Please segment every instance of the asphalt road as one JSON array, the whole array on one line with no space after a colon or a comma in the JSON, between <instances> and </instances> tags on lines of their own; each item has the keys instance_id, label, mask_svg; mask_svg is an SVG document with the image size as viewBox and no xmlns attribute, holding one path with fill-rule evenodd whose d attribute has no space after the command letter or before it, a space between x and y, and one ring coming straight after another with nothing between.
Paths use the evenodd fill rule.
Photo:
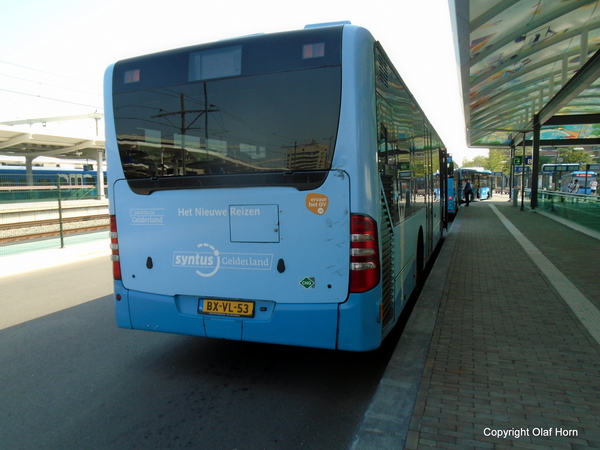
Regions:
<instances>
[{"instance_id":1,"label":"asphalt road","mask_svg":"<svg viewBox=\"0 0 600 450\"><path fill-rule=\"evenodd\" d=\"M218 450L299 449L348 449L352 442L398 338L397 332L377 352L349 353L290 347L216 340L119 329L114 323L110 261L103 257L0 279L0 449L145 449L188 448Z\"/></svg>"}]
</instances>

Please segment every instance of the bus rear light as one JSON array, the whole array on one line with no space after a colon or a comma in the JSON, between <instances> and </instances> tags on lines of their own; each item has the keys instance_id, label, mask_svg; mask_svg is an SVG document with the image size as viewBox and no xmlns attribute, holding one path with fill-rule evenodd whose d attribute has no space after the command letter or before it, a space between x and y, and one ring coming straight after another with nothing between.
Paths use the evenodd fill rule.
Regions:
<instances>
[{"instance_id":1,"label":"bus rear light","mask_svg":"<svg viewBox=\"0 0 600 450\"><path fill-rule=\"evenodd\" d=\"M363 270L376 269L377 265L373 262L366 262L362 263L351 263L351 270L356 271Z\"/></svg>"},{"instance_id":2,"label":"bus rear light","mask_svg":"<svg viewBox=\"0 0 600 450\"><path fill-rule=\"evenodd\" d=\"M110 233L109 235L111 240L110 247L112 251L111 256L111 260L113 264L113 280L122 280L120 261L119 249L117 228L116 221L116 216L112 215L110 218Z\"/></svg>"},{"instance_id":3,"label":"bus rear light","mask_svg":"<svg viewBox=\"0 0 600 450\"><path fill-rule=\"evenodd\" d=\"M371 256L375 254L376 253L374 249L370 248L351 248L351 256Z\"/></svg>"},{"instance_id":4,"label":"bus rear light","mask_svg":"<svg viewBox=\"0 0 600 450\"><path fill-rule=\"evenodd\" d=\"M379 256L379 248L376 222L372 219L366 216L358 215L352 215L351 220L350 269L350 293L356 293L365 292L373 288L378 284L380 279Z\"/></svg>"}]
</instances>

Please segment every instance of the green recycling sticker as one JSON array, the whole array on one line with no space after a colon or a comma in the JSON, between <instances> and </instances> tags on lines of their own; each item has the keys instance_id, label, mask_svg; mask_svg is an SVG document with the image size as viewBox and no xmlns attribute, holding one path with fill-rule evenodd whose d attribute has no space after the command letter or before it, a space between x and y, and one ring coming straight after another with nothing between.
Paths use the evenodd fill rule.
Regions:
<instances>
[{"instance_id":1,"label":"green recycling sticker","mask_svg":"<svg viewBox=\"0 0 600 450\"><path fill-rule=\"evenodd\" d=\"M315 278L313 277L304 277L303 279L299 281L299 284L306 289L316 288L315 287Z\"/></svg>"}]
</instances>

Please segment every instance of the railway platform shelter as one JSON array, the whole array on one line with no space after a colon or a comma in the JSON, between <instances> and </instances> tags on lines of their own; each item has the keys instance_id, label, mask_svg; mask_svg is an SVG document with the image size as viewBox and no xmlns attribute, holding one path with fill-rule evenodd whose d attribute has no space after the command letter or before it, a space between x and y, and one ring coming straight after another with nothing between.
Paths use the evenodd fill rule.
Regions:
<instances>
[{"instance_id":1,"label":"railway platform shelter","mask_svg":"<svg viewBox=\"0 0 600 450\"><path fill-rule=\"evenodd\" d=\"M600 233L573 228L555 220L547 213L514 207L506 195L496 195L490 200L476 202L460 210L409 319L353 445L353 450L442 448L457 449L571 449L600 448L600 278L599 273Z\"/></svg>"},{"instance_id":2,"label":"railway platform shelter","mask_svg":"<svg viewBox=\"0 0 600 450\"><path fill-rule=\"evenodd\" d=\"M60 161L69 162L78 161L82 165L91 165L95 166L98 191L100 198L104 198L104 191L101 187L104 185L105 147L104 139L97 136L87 137L51 134L34 131L24 131L13 126L39 122L82 119L93 119L97 121L104 117L99 112L82 116L77 116L31 119L12 121L0 123L0 165L21 165L20 160L24 160L25 171L29 177L28 185L33 185L33 165L44 166L43 160L49 158Z\"/></svg>"}]
</instances>

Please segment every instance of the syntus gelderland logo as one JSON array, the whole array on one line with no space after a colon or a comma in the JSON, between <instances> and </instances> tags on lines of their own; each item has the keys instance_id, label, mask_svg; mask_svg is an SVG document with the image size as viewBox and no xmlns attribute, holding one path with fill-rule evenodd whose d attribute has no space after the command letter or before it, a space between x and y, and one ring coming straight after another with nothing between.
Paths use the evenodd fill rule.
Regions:
<instances>
[{"instance_id":1,"label":"syntus gelderland logo","mask_svg":"<svg viewBox=\"0 0 600 450\"><path fill-rule=\"evenodd\" d=\"M175 252L174 255L173 265L180 267L193 267L197 268L196 272L199 276L206 277L210 277L216 274L221 265L220 252L213 246L207 243L198 244L199 252ZM206 251L202 251L201 249L206 249Z\"/></svg>"},{"instance_id":2,"label":"syntus gelderland logo","mask_svg":"<svg viewBox=\"0 0 600 450\"><path fill-rule=\"evenodd\" d=\"M222 253L213 246L207 243L197 244L198 251L192 252L187 252L175 251L173 257L173 266L188 268L196 268L195 273L202 277L212 277L221 269L258 270L272 270L273 254L260 253Z\"/></svg>"}]
</instances>

